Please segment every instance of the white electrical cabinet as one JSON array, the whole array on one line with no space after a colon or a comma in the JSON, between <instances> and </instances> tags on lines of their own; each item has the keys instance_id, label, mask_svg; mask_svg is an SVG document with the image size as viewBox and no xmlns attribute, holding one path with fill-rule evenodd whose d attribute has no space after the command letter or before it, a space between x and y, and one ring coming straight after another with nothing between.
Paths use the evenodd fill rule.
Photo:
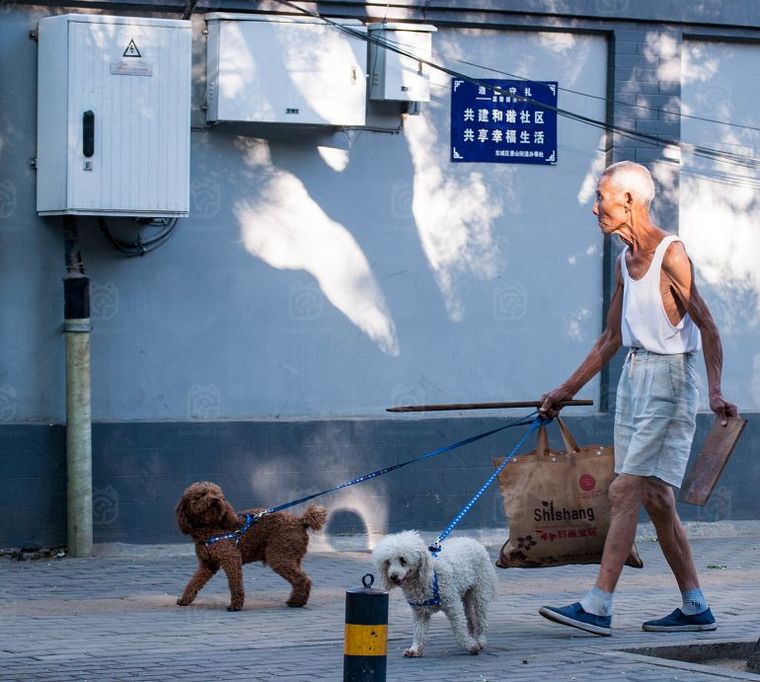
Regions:
<instances>
[{"instance_id":1,"label":"white electrical cabinet","mask_svg":"<svg viewBox=\"0 0 760 682\"><path fill-rule=\"evenodd\" d=\"M191 49L192 43L190 21L77 14L67 14L39 20L37 147L37 210L39 214L104 215L177 217L189 214Z\"/></svg>"},{"instance_id":2,"label":"white electrical cabinet","mask_svg":"<svg viewBox=\"0 0 760 682\"><path fill-rule=\"evenodd\" d=\"M437 30L435 26L422 24L377 23L368 25L371 40L369 54L370 86L370 99L415 102L428 102L430 98L430 66L425 62L430 62L432 54L432 33ZM388 48L398 48L398 52Z\"/></svg>"},{"instance_id":3,"label":"white electrical cabinet","mask_svg":"<svg viewBox=\"0 0 760 682\"><path fill-rule=\"evenodd\" d=\"M343 126L362 126L366 119L366 29L358 20L336 20L329 22L315 18L214 13L205 16L208 24L207 67L207 119L212 122L225 121Z\"/></svg>"}]
</instances>

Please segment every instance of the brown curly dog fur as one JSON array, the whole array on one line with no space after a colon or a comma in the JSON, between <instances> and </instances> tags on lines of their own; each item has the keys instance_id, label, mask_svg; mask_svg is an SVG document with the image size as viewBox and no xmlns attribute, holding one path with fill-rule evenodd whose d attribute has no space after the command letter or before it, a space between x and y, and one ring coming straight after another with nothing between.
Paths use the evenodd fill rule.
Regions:
<instances>
[{"instance_id":1,"label":"brown curly dog fur","mask_svg":"<svg viewBox=\"0 0 760 682\"><path fill-rule=\"evenodd\" d=\"M177 520L181 531L193 538L199 563L197 569L176 604L183 606L191 604L210 578L221 568L227 576L231 597L228 610L237 611L243 607L245 597L241 565L260 560L293 586L287 606L300 607L307 603L312 585L310 578L302 569L301 562L307 550L308 540L307 529L320 530L326 521L327 511L321 507L311 504L300 518L288 512L271 513L257 520L240 538L239 544L233 539L224 539L208 546L206 542L210 537L241 528L245 524L226 500L220 487L212 482L198 482L188 486L176 507ZM252 509L242 513L254 513L261 510Z\"/></svg>"}]
</instances>

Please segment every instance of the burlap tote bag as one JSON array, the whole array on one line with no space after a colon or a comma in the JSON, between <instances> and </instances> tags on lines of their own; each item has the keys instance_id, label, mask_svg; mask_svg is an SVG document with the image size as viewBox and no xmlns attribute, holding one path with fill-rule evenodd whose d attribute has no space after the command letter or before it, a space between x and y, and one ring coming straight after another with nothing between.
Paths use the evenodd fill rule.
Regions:
<instances>
[{"instance_id":1,"label":"burlap tote bag","mask_svg":"<svg viewBox=\"0 0 760 682\"><path fill-rule=\"evenodd\" d=\"M502 548L496 565L502 568L518 567L523 568L600 563L609 524L608 488L614 476L614 452L611 446L589 446L579 447L564 422L557 418L565 449L560 451L549 449L546 426L539 427L536 451L515 458L505 466L498 478L506 515L509 521L509 538ZM625 565L641 568L643 564L634 544ZM499 465L504 459L497 459L494 464Z\"/></svg>"}]
</instances>

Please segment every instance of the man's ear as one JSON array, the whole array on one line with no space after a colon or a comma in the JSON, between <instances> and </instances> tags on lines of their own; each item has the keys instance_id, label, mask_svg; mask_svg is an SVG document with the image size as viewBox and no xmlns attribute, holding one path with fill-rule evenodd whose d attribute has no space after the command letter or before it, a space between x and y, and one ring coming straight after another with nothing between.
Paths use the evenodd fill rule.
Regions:
<instances>
[{"instance_id":1,"label":"man's ear","mask_svg":"<svg viewBox=\"0 0 760 682\"><path fill-rule=\"evenodd\" d=\"M624 194L625 198L625 206L628 211L632 208L634 199L631 193L626 191Z\"/></svg>"}]
</instances>

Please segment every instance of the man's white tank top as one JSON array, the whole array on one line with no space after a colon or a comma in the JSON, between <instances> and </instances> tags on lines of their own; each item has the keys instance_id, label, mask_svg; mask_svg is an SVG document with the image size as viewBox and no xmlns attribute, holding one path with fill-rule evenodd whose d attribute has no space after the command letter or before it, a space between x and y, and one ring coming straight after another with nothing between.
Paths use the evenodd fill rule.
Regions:
<instances>
[{"instance_id":1,"label":"man's white tank top","mask_svg":"<svg viewBox=\"0 0 760 682\"><path fill-rule=\"evenodd\" d=\"M622 327L623 346L642 348L651 352L661 354L676 354L701 350L701 333L687 312L676 326L671 323L665 311L660 288L662 261L668 246L675 241L681 241L676 235L670 235L663 239L657 247L650 265L644 276L637 280L630 278L626 263L627 246L620 255L622 276L624 285Z\"/></svg>"}]
</instances>

